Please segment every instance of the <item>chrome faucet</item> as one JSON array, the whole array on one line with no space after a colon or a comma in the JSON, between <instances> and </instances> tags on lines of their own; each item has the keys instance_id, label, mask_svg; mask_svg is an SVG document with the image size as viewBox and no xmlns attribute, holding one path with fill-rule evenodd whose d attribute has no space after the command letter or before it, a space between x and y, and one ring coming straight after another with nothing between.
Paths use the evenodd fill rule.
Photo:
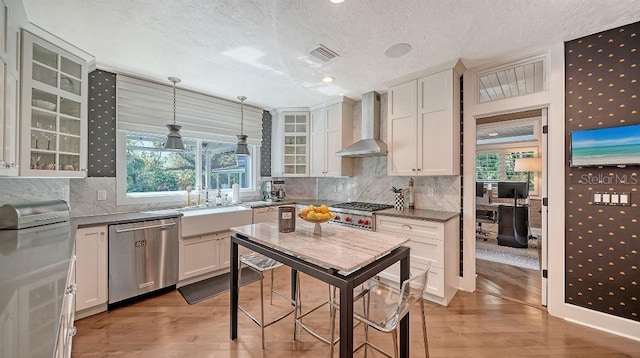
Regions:
<instances>
[{"instance_id":1,"label":"chrome faucet","mask_svg":"<svg viewBox=\"0 0 640 358\"><path fill-rule=\"evenodd\" d=\"M208 206L209 206L210 201L209 200L209 188L205 186L204 190L205 194L205 205Z\"/></svg>"}]
</instances>

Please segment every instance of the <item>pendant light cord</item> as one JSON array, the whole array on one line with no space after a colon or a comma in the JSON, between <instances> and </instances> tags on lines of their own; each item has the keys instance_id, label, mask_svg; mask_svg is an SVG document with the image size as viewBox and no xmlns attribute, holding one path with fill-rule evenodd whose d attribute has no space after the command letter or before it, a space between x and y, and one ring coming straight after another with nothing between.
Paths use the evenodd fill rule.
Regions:
<instances>
[{"instance_id":1,"label":"pendant light cord","mask_svg":"<svg viewBox=\"0 0 640 358\"><path fill-rule=\"evenodd\" d=\"M180 83L181 81L179 78L175 77L171 77L167 78L173 83L173 123L175 126L176 122L176 83Z\"/></svg>"},{"instance_id":2,"label":"pendant light cord","mask_svg":"<svg viewBox=\"0 0 640 358\"><path fill-rule=\"evenodd\" d=\"M244 114L243 110L244 102L246 99L246 97L244 96L238 96L237 98L240 100L241 104L241 135L243 135L243 128Z\"/></svg>"},{"instance_id":3,"label":"pendant light cord","mask_svg":"<svg viewBox=\"0 0 640 358\"><path fill-rule=\"evenodd\" d=\"M174 80L173 85L173 118L174 126L176 123L176 83Z\"/></svg>"}]
</instances>

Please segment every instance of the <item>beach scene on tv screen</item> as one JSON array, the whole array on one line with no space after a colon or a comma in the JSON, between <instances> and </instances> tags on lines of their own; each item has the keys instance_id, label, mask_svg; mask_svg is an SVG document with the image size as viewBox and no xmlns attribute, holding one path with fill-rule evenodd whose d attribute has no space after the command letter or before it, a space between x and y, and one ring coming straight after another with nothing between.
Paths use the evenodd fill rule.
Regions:
<instances>
[{"instance_id":1,"label":"beach scene on tv screen","mask_svg":"<svg viewBox=\"0 0 640 358\"><path fill-rule=\"evenodd\" d=\"M580 131L576 131L571 133L572 166L640 164L640 125L633 125Z\"/></svg>"}]
</instances>

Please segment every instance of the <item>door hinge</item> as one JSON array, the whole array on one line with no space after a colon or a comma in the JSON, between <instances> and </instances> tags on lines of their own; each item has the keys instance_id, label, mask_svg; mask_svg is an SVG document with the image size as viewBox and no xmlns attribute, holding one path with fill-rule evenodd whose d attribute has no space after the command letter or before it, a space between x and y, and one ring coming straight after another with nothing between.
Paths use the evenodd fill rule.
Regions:
<instances>
[{"instance_id":1,"label":"door hinge","mask_svg":"<svg viewBox=\"0 0 640 358\"><path fill-rule=\"evenodd\" d=\"M548 271L547 269L543 269L542 272L542 277L544 278L548 278Z\"/></svg>"},{"instance_id":2,"label":"door hinge","mask_svg":"<svg viewBox=\"0 0 640 358\"><path fill-rule=\"evenodd\" d=\"M544 206L548 206L548 199L549 198L545 197L542 200L542 205Z\"/></svg>"},{"instance_id":3,"label":"door hinge","mask_svg":"<svg viewBox=\"0 0 640 358\"><path fill-rule=\"evenodd\" d=\"M548 134L548 125L544 125L542 128L542 133L544 134Z\"/></svg>"}]
</instances>

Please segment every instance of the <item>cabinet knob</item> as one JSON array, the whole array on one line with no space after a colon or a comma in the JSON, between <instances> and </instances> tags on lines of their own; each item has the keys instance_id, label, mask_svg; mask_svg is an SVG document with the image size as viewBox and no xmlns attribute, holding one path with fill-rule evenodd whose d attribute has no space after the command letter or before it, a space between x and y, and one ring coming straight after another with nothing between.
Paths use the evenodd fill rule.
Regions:
<instances>
[{"instance_id":1,"label":"cabinet knob","mask_svg":"<svg viewBox=\"0 0 640 358\"><path fill-rule=\"evenodd\" d=\"M71 337L75 336L77 332L77 328L75 326L71 326L70 328L69 326L68 332L68 336Z\"/></svg>"},{"instance_id":2,"label":"cabinet knob","mask_svg":"<svg viewBox=\"0 0 640 358\"><path fill-rule=\"evenodd\" d=\"M412 171L416 171L416 169L414 168L412 168Z\"/></svg>"},{"instance_id":3,"label":"cabinet knob","mask_svg":"<svg viewBox=\"0 0 640 358\"><path fill-rule=\"evenodd\" d=\"M421 171L421 168L418 168L417 171Z\"/></svg>"}]
</instances>

